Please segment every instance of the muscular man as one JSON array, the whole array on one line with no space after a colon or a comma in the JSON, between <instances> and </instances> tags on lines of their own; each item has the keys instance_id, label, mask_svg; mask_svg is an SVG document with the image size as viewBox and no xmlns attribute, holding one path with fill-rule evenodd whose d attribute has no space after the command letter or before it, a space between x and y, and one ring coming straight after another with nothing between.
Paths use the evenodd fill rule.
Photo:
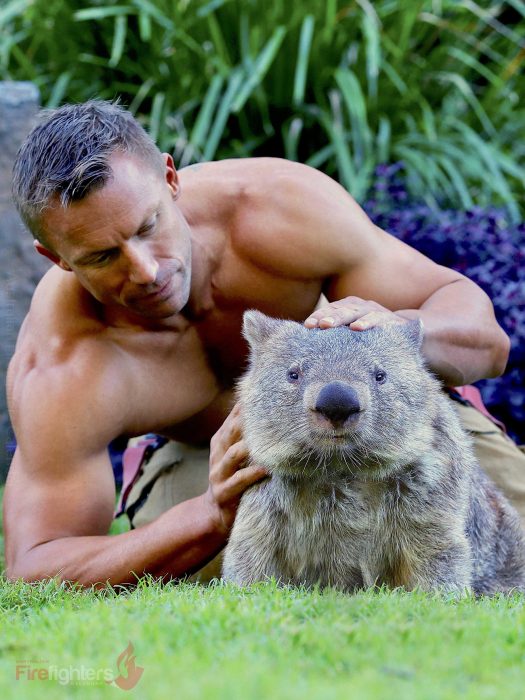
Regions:
<instances>
[{"instance_id":1,"label":"muscular man","mask_svg":"<svg viewBox=\"0 0 525 700\"><path fill-rule=\"evenodd\" d=\"M490 300L476 285L458 273L437 265L373 225L353 199L332 179L303 165L270 158L222 161L176 171L171 156L160 153L132 116L116 105L94 101L53 111L29 136L14 165L14 197L20 212L35 238L35 249L55 263L37 287L8 372L8 398L18 444L4 492L7 576L35 580L54 575L84 584L133 582L144 572L169 578L197 570L224 547L242 491L267 474L261 467L244 465L246 456L237 408L232 411L234 382L244 368L247 349L240 333L243 312L249 307L323 328L341 324L363 331L370 326L421 318L425 331L423 351L431 368L450 386L499 375L505 368L510 342L496 322ZM117 436L134 436L150 432L166 436L191 446L211 444L208 489L159 513L152 521L120 535L108 536L115 500L115 487L106 445ZM329 300L314 312L321 293Z\"/></svg>"}]
</instances>

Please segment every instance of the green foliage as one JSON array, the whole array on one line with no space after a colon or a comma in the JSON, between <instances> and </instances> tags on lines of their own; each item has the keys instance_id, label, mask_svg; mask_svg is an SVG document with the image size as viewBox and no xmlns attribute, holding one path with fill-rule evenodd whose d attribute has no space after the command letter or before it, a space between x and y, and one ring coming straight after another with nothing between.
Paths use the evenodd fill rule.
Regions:
<instances>
[{"instance_id":1,"label":"green foliage","mask_svg":"<svg viewBox=\"0 0 525 700\"><path fill-rule=\"evenodd\" d=\"M462 207L505 202L515 220L521 215L525 169L525 110L519 98L524 93L525 3L520 0L480 4L472 0L377 0L304 0L299 4L250 0L7 0L0 11L0 75L4 78L35 80L47 106L94 97L121 98L150 130L162 149L172 151L179 165L215 158L273 155L306 161L338 178L360 201L367 192L376 164L403 160L412 193L430 202Z\"/></svg>"}]
</instances>

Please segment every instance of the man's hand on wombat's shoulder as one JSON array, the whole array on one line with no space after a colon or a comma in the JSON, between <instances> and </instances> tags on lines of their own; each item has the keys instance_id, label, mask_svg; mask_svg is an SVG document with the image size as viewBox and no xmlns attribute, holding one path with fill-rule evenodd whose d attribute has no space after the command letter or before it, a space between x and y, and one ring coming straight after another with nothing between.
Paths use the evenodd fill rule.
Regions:
<instances>
[{"instance_id":1,"label":"man's hand on wombat's shoulder","mask_svg":"<svg viewBox=\"0 0 525 700\"><path fill-rule=\"evenodd\" d=\"M237 403L223 424L211 439L210 446L210 456L209 487L206 495L218 530L228 534L233 524L241 496L248 487L268 476L268 471L263 467L255 465L245 466L248 458L248 451L242 436L242 432L239 406Z\"/></svg>"},{"instance_id":2,"label":"man's hand on wombat's shoulder","mask_svg":"<svg viewBox=\"0 0 525 700\"><path fill-rule=\"evenodd\" d=\"M347 325L353 330L364 330L372 327L406 323L406 319L377 303L370 300L365 300L354 296L350 296L328 304L316 310L305 320L304 325L308 328L317 328L324 329Z\"/></svg>"}]
</instances>

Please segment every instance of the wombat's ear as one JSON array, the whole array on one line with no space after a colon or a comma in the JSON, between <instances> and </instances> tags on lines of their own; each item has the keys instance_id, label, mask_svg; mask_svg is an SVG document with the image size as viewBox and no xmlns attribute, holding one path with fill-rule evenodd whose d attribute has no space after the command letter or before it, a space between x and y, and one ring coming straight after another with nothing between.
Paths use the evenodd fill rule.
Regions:
<instances>
[{"instance_id":1,"label":"wombat's ear","mask_svg":"<svg viewBox=\"0 0 525 700\"><path fill-rule=\"evenodd\" d=\"M413 319L404 324L396 327L401 330L403 334L409 341L412 346L419 350L423 344L424 334L424 326L421 319Z\"/></svg>"},{"instance_id":2,"label":"wombat's ear","mask_svg":"<svg viewBox=\"0 0 525 700\"><path fill-rule=\"evenodd\" d=\"M244 313L243 320L243 327L242 331L244 336L252 348L263 342L273 334L284 321L272 318L256 310L249 310Z\"/></svg>"}]
</instances>

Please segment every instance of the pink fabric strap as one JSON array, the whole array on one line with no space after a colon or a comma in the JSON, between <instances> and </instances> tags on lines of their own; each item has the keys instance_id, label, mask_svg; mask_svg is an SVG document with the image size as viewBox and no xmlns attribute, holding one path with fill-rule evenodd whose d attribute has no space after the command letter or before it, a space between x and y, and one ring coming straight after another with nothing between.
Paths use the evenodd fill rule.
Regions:
<instances>
[{"instance_id":1,"label":"pink fabric strap","mask_svg":"<svg viewBox=\"0 0 525 700\"><path fill-rule=\"evenodd\" d=\"M467 384L466 386L454 387L454 390L464 399L468 401L477 409L505 432L507 431L504 424L489 413L483 402L480 391L475 387Z\"/></svg>"},{"instance_id":2,"label":"pink fabric strap","mask_svg":"<svg viewBox=\"0 0 525 700\"><path fill-rule=\"evenodd\" d=\"M155 437L141 439L136 445L126 448L123 454L123 483L119 501L115 510L115 517L121 514L125 503L133 485L138 475L139 470L143 462L146 450L150 445L154 444L159 440Z\"/></svg>"}]
</instances>

